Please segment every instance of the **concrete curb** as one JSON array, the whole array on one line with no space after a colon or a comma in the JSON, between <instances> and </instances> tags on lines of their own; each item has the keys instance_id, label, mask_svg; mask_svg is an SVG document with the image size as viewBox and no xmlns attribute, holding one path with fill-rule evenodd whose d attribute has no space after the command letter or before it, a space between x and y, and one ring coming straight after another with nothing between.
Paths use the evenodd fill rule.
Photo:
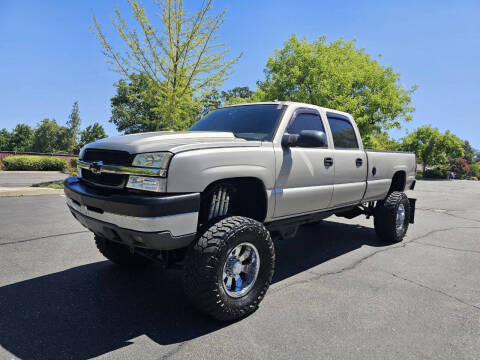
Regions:
<instances>
[{"instance_id":1,"label":"concrete curb","mask_svg":"<svg viewBox=\"0 0 480 360\"><path fill-rule=\"evenodd\" d=\"M0 197L8 197L25 196L48 195L55 195L64 194L64 189L57 189L37 187L0 187Z\"/></svg>"}]
</instances>

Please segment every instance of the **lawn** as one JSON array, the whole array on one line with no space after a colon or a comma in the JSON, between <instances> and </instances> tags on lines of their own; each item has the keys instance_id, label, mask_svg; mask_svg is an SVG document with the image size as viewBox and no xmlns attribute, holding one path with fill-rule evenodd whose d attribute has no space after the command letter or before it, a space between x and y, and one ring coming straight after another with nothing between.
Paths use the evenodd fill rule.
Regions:
<instances>
[{"instance_id":1,"label":"lawn","mask_svg":"<svg viewBox=\"0 0 480 360\"><path fill-rule=\"evenodd\" d=\"M30 186L35 187L40 187L58 189L63 189L64 187L64 180L54 180L56 181L51 181L33 184Z\"/></svg>"}]
</instances>

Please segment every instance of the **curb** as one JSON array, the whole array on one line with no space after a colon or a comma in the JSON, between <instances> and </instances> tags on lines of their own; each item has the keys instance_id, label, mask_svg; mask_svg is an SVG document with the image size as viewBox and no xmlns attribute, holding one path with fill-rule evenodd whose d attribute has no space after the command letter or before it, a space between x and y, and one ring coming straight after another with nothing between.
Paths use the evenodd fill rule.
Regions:
<instances>
[{"instance_id":1,"label":"curb","mask_svg":"<svg viewBox=\"0 0 480 360\"><path fill-rule=\"evenodd\" d=\"M0 197L11 197L26 196L49 195L59 195L64 194L64 189L57 189L37 187L0 187Z\"/></svg>"}]
</instances>

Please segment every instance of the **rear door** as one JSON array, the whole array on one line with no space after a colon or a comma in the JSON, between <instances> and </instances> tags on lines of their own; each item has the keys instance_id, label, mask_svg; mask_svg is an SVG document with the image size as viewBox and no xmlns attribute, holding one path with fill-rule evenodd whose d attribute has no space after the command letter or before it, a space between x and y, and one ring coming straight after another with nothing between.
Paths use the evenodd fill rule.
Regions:
<instances>
[{"instance_id":1,"label":"rear door","mask_svg":"<svg viewBox=\"0 0 480 360\"><path fill-rule=\"evenodd\" d=\"M275 194L276 203L274 217L280 217L318 210L329 207L333 191L334 173L333 160L333 152L326 143L325 147L310 148L302 147L275 147L275 156L277 160ZM285 133L292 134L298 134L303 130L315 130L325 132L325 127L318 111L313 109L300 108L294 112L286 128Z\"/></svg>"},{"instance_id":2,"label":"rear door","mask_svg":"<svg viewBox=\"0 0 480 360\"><path fill-rule=\"evenodd\" d=\"M335 174L333 194L331 206L334 207L360 202L366 190L367 162L366 154L361 145L361 141L358 140L359 134L349 118L343 115L335 113L327 112L327 117L333 140L334 148L333 155L335 167Z\"/></svg>"}]
</instances>

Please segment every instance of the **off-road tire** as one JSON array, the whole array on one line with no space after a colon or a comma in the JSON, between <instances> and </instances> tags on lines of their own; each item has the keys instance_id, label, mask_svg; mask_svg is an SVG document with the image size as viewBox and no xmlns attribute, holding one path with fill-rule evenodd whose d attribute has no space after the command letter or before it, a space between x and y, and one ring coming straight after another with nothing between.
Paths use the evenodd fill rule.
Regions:
<instances>
[{"instance_id":1,"label":"off-road tire","mask_svg":"<svg viewBox=\"0 0 480 360\"><path fill-rule=\"evenodd\" d=\"M146 265L149 261L148 259L140 255L136 254L132 254L128 248L124 245L109 240L99 235L95 235L95 242L97 247L101 254L114 263L121 266L126 267L134 267Z\"/></svg>"},{"instance_id":2,"label":"off-road tire","mask_svg":"<svg viewBox=\"0 0 480 360\"><path fill-rule=\"evenodd\" d=\"M389 194L386 199L378 203L375 209L374 216L374 225L376 233L382 241L393 243L401 242L403 239L408 229L410 214L410 204L408 198L405 193L396 191ZM396 221L397 211L400 204L403 204L405 211L405 218L403 226L403 230L401 233L397 233L396 228Z\"/></svg>"},{"instance_id":3,"label":"off-road tire","mask_svg":"<svg viewBox=\"0 0 480 360\"><path fill-rule=\"evenodd\" d=\"M274 273L275 257L273 242L267 229L258 221L246 217L234 216L222 219L209 227L188 249L185 260L184 273L184 287L187 297L193 306L220 321L230 321L241 318L252 313L257 309L265 294L271 282ZM228 255L232 249L244 242L248 242L254 245L258 251L260 262L257 279L248 293L242 296L235 298L227 294L223 285L223 269Z\"/></svg>"}]
</instances>

